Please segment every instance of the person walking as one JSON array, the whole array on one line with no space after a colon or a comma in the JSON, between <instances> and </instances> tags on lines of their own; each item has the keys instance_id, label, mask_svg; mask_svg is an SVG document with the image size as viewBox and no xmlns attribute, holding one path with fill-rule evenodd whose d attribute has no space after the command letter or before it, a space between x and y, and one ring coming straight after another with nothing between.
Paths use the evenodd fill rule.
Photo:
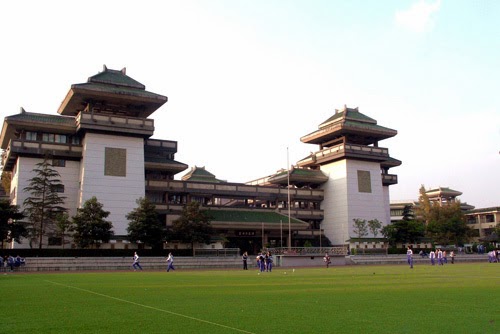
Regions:
<instances>
[{"instance_id":1,"label":"person walking","mask_svg":"<svg viewBox=\"0 0 500 334\"><path fill-rule=\"evenodd\" d=\"M454 251L452 251L450 252L451 264L454 264L454 261L455 255Z\"/></svg>"},{"instance_id":2,"label":"person walking","mask_svg":"<svg viewBox=\"0 0 500 334\"><path fill-rule=\"evenodd\" d=\"M413 252L410 246L408 246L407 249L407 261L410 266L411 270L413 267Z\"/></svg>"},{"instance_id":3,"label":"person walking","mask_svg":"<svg viewBox=\"0 0 500 334\"><path fill-rule=\"evenodd\" d=\"M267 252L266 261L266 271L268 272L272 272L273 262L273 257L270 251Z\"/></svg>"},{"instance_id":4,"label":"person walking","mask_svg":"<svg viewBox=\"0 0 500 334\"><path fill-rule=\"evenodd\" d=\"M434 267L435 263L435 255L436 255L434 250L431 250L429 255L430 261L431 259L431 263Z\"/></svg>"},{"instance_id":5,"label":"person walking","mask_svg":"<svg viewBox=\"0 0 500 334\"><path fill-rule=\"evenodd\" d=\"M167 267L167 272L169 272L171 270L175 270L173 263L174 263L174 258L171 252L168 255L167 260L166 260L168 264Z\"/></svg>"},{"instance_id":6,"label":"person walking","mask_svg":"<svg viewBox=\"0 0 500 334\"><path fill-rule=\"evenodd\" d=\"M134 252L133 262L132 266L134 269L134 271L136 271L138 267L141 271L143 270L140 264L139 258L140 258L138 254L136 253L138 252Z\"/></svg>"},{"instance_id":7,"label":"person walking","mask_svg":"<svg viewBox=\"0 0 500 334\"><path fill-rule=\"evenodd\" d=\"M329 265L331 264L331 259L328 253L325 253L325 255L323 259L325 263L327 269L328 267L329 269Z\"/></svg>"},{"instance_id":8,"label":"person walking","mask_svg":"<svg viewBox=\"0 0 500 334\"><path fill-rule=\"evenodd\" d=\"M444 265L443 260L443 253L441 249L438 249L437 256L438 261L438 265Z\"/></svg>"},{"instance_id":9,"label":"person walking","mask_svg":"<svg viewBox=\"0 0 500 334\"><path fill-rule=\"evenodd\" d=\"M244 252L242 257L243 265L243 270L248 270L247 262L248 258L248 256L247 252Z\"/></svg>"}]
</instances>

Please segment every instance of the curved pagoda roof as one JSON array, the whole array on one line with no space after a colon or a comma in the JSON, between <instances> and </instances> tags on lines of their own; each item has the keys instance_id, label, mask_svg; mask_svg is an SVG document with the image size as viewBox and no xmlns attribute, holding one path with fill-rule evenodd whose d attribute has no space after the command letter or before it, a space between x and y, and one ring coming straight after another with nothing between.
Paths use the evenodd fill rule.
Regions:
<instances>
[{"instance_id":1,"label":"curved pagoda roof","mask_svg":"<svg viewBox=\"0 0 500 334\"><path fill-rule=\"evenodd\" d=\"M181 178L184 181L208 182L211 183L226 183L226 181L223 181L216 178L215 175L209 172L204 168L206 167L200 167L194 166L196 167L192 167L190 171Z\"/></svg>"},{"instance_id":2,"label":"curved pagoda roof","mask_svg":"<svg viewBox=\"0 0 500 334\"><path fill-rule=\"evenodd\" d=\"M431 189L425 192L429 199L437 198L454 198L459 196L462 195L462 192L445 187L438 187L440 188Z\"/></svg>"},{"instance_id":3,"label":"curved pagoda roof","mask_svg":"<svg viewBox=\"0 0 500 334\"><path fill-rule=\"evenodd\" d=\"M305 143L318 144L328 146L329 143L338 142L342 137L347 137L351 143L355 143L365 145L369 145L381 140L389 138L397 135L397 131L392 129L377 125L377 121L359 112L358 107L354 108L349 108L345 106L340 110L336 109L335 114L320 124L317 130L305 136L301 137L301 141Z\"/></svg>"},{"instance_id":4,"label":"curved pagoda roof","mask_svg":"<svg viewBox=\"0 0 500 334\"><path fill-rule=\"evenodd\" d=\"M91 77L89 77L87 83L73 84L59 108L58 113L62 115L76 116L90 105L95 112L101 111L111 113L120 114L133 117L146 118L160 107L169 99L165 96L146 91L144 85L137 81L126 75L126 69L119 70L110 70L105 65L103 71Z\"/></svg>"},{"instance_id":5,"label":"curved pagoda roof","mask_svg":"<svg viewBox=\"0 0 500 334\"><path fill-rule=\"evenodd\" d=\"M292 184L299 187L305 186L318 185L322 184L328 181L328 177L322 171L318 169L317 170L306 168L299 168L293 167L290 171L283 169L279 171L268 179L269 184L277 184L283 186L288 185L288 180Z\"/></svg>"}]
</instances>

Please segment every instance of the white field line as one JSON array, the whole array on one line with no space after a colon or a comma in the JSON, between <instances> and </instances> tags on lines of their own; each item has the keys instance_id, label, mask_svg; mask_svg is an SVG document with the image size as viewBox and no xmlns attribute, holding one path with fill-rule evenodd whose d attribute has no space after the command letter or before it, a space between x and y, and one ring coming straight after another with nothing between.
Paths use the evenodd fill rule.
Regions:
<instances>
[{"instance_id":1,"label":"white field line","mask_svg":"<svg viewBox=\"0 0 500 334\"><path fill-rule=\"evenodd\" d=\"M252 334L257 334L252 332L228 326L205 320L186 315L166 310L157 308L150 306L134 302L119 298L99 293L89 290L72 286L51 281L45 280L45 282L81 291L89 293L103 297L126 303L145 308L169 314L208 324L232 330L243 333Z\"/></svg>"}]
</instances>

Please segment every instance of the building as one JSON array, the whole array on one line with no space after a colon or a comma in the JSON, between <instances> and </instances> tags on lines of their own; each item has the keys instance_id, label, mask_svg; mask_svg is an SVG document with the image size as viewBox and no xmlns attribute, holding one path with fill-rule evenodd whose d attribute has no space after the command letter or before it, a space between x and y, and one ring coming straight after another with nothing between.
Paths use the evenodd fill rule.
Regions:
<instances>
[{"instance_id":1,"label":"building","mask_svg":"<svg viewBox=\"0 0 500 334\"><path fill-rule=\"evenodd\" d=\"M472 241L477 242L491 235L494 231L497 225L500 224L500 207L481 208L477 209L472 205L462 202L460 206L466 218L469 227L476 231L475 236ZM430 189L425 192L430 201L442 205L459 201L459 196L461 196L462 192L446 187L438 187ZM391 215L391 222L402 220L406 209L411 215L415 215L415 209L419 204L418 200L408 200L406 201L391 201L390 205Z\"/></svg>"},{"instance_id":2,"label":"building","mask_svg":"<svg viewBox=\"0 0 500 334\"><path fill-rule=\"evenodd\" d=\"M317 130L301 138L301 142L320 145L318 150L298 162L292 168L245 183L233 183L218 179L204 167L193 167L189 170L186 164L176 161L177 141L153 139L154 121L150 116L167 102L167 97L147 91L144 85L128 76L125 69L118 71L104 67L103 71L89 78L86 83L72 85L58 110L58 115L34 113L23 110L18 114L5 117L0 139L4 171L13 173L9 197L13 204L21 205L28 195L23 191L37 163L49 158L53 166L61 175L62 187L70 217L87 200L95 196L111 214L108 219L113 222L115 238L102 247L119 248L136 248L126 238L127 214L137 206L136 199L146 197L154 203L162 220L169 226L178 218L184 205L197 200L211 216L211 222L216 231L211 247L237 247L255 252L263 247L301 246L305 243L345 245L350 238L355 236L353 224L354 219L377 219L385 224L390 221L389 201L389 186L397 183L397 176L387 172L402 162L390 157L387 148L378 147L379 141L396 135L397 131L378 125L376 121L355 109L344 107L318 126ZM43 243L51 247L60 247L59 238L53 231ZM179 181L173 177L187 170ZM28 247L25 242L14 247ZM174 243L174 247L184 247L178 243Z\"/></svg>"}]
</instances>

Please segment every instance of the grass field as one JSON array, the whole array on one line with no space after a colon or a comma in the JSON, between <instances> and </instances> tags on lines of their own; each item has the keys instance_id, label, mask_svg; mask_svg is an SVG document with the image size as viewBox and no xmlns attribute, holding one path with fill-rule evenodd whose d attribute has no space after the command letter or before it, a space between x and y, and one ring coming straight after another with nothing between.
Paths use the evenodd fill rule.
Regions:
<instances>
[{"instance_id":1,"label":"grass field","mask_svg":"<svg viewBox=\"0 0 500 334\"><path fill-rule=\"evenodd\" d=\"M423 265L410 269L406 266L352 266L325 268L276 269L271 273L257 274L257 270L202 270L166 272L146 272L50 273L34 274L12 273L0 274L1 314L0 333L260 333L500 333L500 265L484 263L437 266Z\"/></svg>"}]
</instances>

